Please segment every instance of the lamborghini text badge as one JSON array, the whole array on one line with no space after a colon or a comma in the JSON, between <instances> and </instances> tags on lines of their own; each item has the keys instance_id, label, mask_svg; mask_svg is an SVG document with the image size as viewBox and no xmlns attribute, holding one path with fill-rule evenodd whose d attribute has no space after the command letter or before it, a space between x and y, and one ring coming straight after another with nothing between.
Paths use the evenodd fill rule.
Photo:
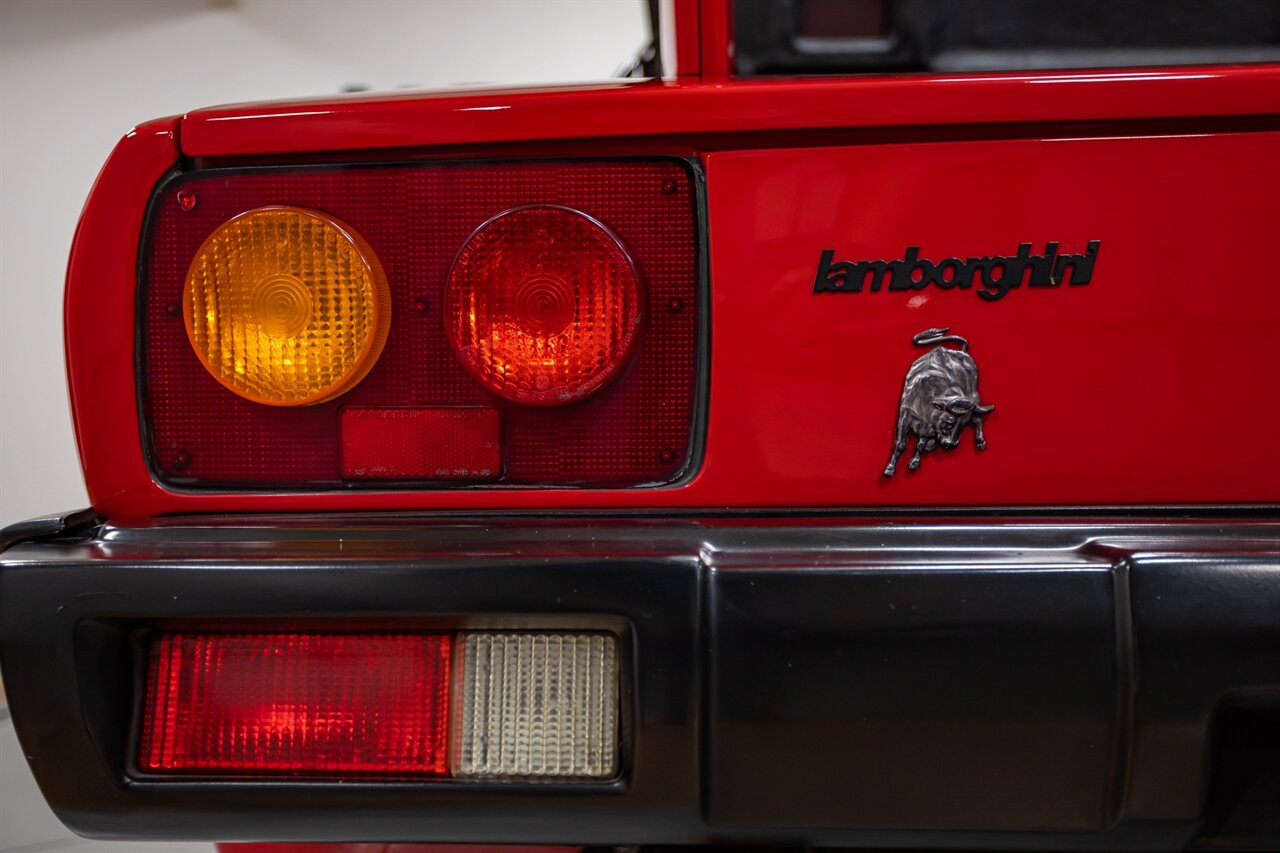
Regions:
<instances>
[{"instance_id":1,"label":"lamborghini text badge","mask_svg":"<svg viewBox=\"0 0 1280 853\"><path fill-rule=\"evenodd\" d=\"M836 261L834 248L821 251L813 287L813 293L861 293L865 287L872 293L881 291L886 281L890 292L919 290L932 286L942 289L975 289L981 299L988 301L1000 300L1012 289L1027 283L1031 288L1086 285L1090 283L1101 240L1089 240L1083 254L1059 253L1059 241L1046 242L1043 254L1032 254L1032 243L1020 243L1016 255L959 258L949 257L935 263L921 256L919 246L909 246L900 260Z\"/></svg>"},{"instance_id":2,"label":"lamborghini text badge","mask_svg":"<svg viewBox=\"0 0 1280 853\"><path fill-rule=\"evenodd\" d=\"M983 418L994 409L993 405L981 405L978 392L978 371L964 338L948 334L948 328L932 328L918 334L911 340L918 346L938 345L912 363L907 373L899 406L894 444L884 475L893 477L899 457L906 448L908 432L916 436L913 456L907 465L910 470L918 470L923 453L934 450L938 445L949 451L957 446L965 426L973 423L976 447L982 451L986 446L983 430ZM952 349L945 346L947 342L958 343L961 349Z\"/></svg>"}]
</instances>

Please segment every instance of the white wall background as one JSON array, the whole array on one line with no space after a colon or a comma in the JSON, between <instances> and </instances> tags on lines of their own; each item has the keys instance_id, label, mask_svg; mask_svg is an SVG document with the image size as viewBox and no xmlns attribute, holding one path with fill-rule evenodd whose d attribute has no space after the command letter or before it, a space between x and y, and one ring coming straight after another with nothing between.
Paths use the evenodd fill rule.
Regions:
<instances>
[{"instance_id":1,"label":"white wall background","mask_svg":"<svg viewBox=\"0 0 1280 853\"><path fill-rule=\"evenodd\" d=\"M463 83L534 83L606 78L635 55L648 35L641 0L0 0L0 527L24 518L88 505L74 448L66 395L61 342L61 295L66 260L76 220L95 175L117 139L137 122L219 103L329 94L356 83L386 90L402 86L440 87Z\"/></svg>"}]
</instances>

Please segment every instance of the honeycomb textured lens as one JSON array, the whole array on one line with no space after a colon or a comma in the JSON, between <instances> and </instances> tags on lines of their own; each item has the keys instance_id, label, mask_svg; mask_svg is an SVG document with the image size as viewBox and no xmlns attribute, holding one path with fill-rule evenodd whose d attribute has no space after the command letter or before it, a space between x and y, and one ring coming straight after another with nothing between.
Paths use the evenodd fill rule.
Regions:
<instances>
[{"instance_id":1,"label":"honeycomb textured lens","mask_svg":"<svg viewBox=\"0 0 1280 853\"><path fill-rule=\"evenodd\" d=\"M458 667L453 772L456 777L489 778L560 778L609 779L617 775L618 703L617 639L605 634L514 633L473 632L458 635Z\"/></svg>"},{"instance_id":2,"label":"honeycomb textured lens","mask_svg":"<svg viewBox=\"0 0 1280 853\"><path fill-rule=\"evenodd\" d=\"M452 640L448 635L317 632L242 633L162 631L152 636L137 763L144 772L208 775L241 774L335 778L354 776L446 776L448 690Z\"/></svg>"},{"instance_id":3,"label":"honeycomb textured lens","mask_svg":"<svg viewBox=\"0 0 1280 853\"><path fill-rule=\"evenodd\" d=\"M509 210L491 219L470 236L451 269L445 302L445 323L448 337L462 363L486 388L507 399L526 404L551 405L577 401L599 390L621 369L638 337L642 318L642 291L631 259L617 239L600 223L581 212L562 207L539 205Z\"/></svg>"},{"instance_id":4,"label":"honeycomb textured lens","mask_svg":"<svg viewBox=\"0 0 1280 853\"><path fill-rule=\"evenodd\" d=\"M368 373L382 350L390 324L390 301L387 281L370 247L341 221L309 209L265 206L224 222L202 245L189 268L184 289L184 317L190 342L203 364L220 383L246 399L270 405L295 406L324 402L354 387Z\"/></svg>"}]
</instances>

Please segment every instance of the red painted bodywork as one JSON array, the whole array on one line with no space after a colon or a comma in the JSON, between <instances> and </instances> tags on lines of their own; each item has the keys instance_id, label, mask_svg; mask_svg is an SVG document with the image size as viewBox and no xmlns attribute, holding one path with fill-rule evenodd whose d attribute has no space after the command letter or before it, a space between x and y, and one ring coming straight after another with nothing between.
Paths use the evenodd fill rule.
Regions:
<instances>
[{"instance_id":1,"label":"red painted bodywork","mask_svg":"<svg viewBox=\"0 0 1280 853\"><path fill-rule=\"evenodd\" d=\"M676 20L676 73L678 77L700 77L707 81L721 81L728 78L733 69L733 12L730 0L674 0Z\"/></svg>"},{"instance_id":2,"label":"red painted bodywork","mask_svg":"<svg viewBox=\"0 0 1280 853\"><path fill-rule=\"evenodd\" d=\"M120 140L95 182L74 235L69 259L64 304L64 340L70 402L82 469L92 504L97 510L120 505L120 497L129 493L138 472L130 448L142 448L135 381L127 377L133 373L137 309L135 297L139 245L150 189L179 159L177 139L179 117L155 120L132 129Z\"/></svg>"},{"instance_id":3,"label":"red painted bodywork","mask_svg":"<svg viewBox=\"0 0 1280 853\"><path fill-rule=\"evenodd\" d=\"M626 84L515 92L395 96L211 109L143 126L121 141L89 200L72 255L68 284L68 362L80 452L95 509L118 521L201 511L789 507L1032 506L1273 502L1280 498L1280 456L1269 451L1268 426L1280 420L1273 368L1265 353L1279 299L1264 270L1280 213L1280 65L1143 70ZM182 156L215 163L279 162L314 154L326 161L379 158L517 156L526 149L544 157L647 153L696 157L706 168L712 325L708 432L703 463L691 482L671 489L230 494L170 492L153 482L141 456L134 374L135 270L143 212L154 183ZM1062 251L1078 252L1093 238L1103 242L1089 287L1014 291L996 303L970 292L811 294L819 252L832 247L843 260L895 259L911 244L927 256L1012 254L1020 242L1062 241ZM904 371L922 351L910 345L911 334L941 324L970 339L984 399L998 405L988 422L989 451L979 458L968 432L959 451L928 457L920 473L883 478Z\"/></svg>"},{"instance_id":4,"label":"red painted bodywork","mask_svg":"<svg viewBox=\"0 0 1280 853\"><path fill-rule=\"evenodd\" d=\"M1280 149L1280 133L1109 139L1048 139L881 145L829 149L715 153L708 158L711 222L736 238L712 243L714 280L734 283L714 301L713 412L742 413L741 423L714 417L712 439L717 459L755 460L757 478L793 500L805 494L821 504L1056 504L1268 501L1280 496L1280 454L1251 451L1239 418L1245 406L1265 424L1280 418L1280 406L1263 389L1276 386L1274 363L1263 355L1280 303L1274 280L1234 259L1269 242L1280 219L1280 160L1263 153ZM851 260L901 258L907 246L921 246L921 257L1014 255L1021 240L1040 250L1057 239L1063 252L1083 253L1090 239L1101 243L1089 285L1015 289L993 302L966 288L803 295L812 288L821 248ZM985 421L989 450L978 453L969 434L954 453L929 453L918 472L881 477L904 373L922 349L909 345L915 332L943 326L968 339L979 370L982 400L997 407ZM1212 210L1214 215L1188 220L1188 210Z\"/></svg>"},{"instance_id":5,"label":"red painted bodywork","mask_svg":"<svg viewBox=\"0 0 1280 853\"><path fill-rule=\"evenodd\" d=\"M616 81L588 86L407 95L402 93L283 103L242 104L193 111L182 121L182 150L187 156L219 158L433 146L658 137L658 144L712 134L868 129L887 135L890 128L928 128L939 136L961 135L961 126L1116 121L1280 114L1280 65L1258 65L1135 70L935 75L887 75L857 78L761 79L708 82ZM580 143L562 150L582 151ZM724 136L714 143L733 145Z\"/></svg>"},{"instance_id":6,"label":"red painted bodywork","mask_svg":"<svg viewBox=\"0 0 1280 853\"><path fill-rule=\"evenodd\" d=\"M670 20L670 32L661 35L669 40L661 42L663 71L667 77L698 79L701 71L701 25L702 5L701 0L663 0L659 19L664 25Z\"/></svg>"}]
</instances>

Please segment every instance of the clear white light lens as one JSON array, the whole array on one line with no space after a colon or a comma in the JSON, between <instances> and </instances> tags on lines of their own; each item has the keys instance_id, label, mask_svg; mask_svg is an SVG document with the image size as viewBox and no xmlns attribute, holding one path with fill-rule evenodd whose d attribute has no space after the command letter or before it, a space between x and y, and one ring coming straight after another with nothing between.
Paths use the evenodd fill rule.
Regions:
<instances>
[{"instance_id":1,"label":"clear white light lens","mask_svg":"<svg viewBox=\"0 0 1280 853\"><path fill-rule=\"evenodd\" d=\"M463 632L457 636L455 742L452 751L453 776L477 778L559 778L606 779L617 775L619 691L617 637L607 634Z\"/></svg>"}]
</instances>

